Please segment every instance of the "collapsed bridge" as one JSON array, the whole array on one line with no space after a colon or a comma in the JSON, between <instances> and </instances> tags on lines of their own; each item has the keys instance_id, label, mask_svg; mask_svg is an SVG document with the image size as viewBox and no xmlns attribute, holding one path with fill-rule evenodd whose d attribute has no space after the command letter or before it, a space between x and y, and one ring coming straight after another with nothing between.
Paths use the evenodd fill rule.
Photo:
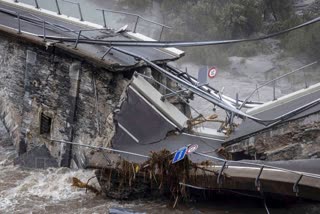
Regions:
<instances>
[{"instance_id":1,"label":"collapsed bridge","mask_svg":"<svg viewBox=\"0 0 320 214\"><path fill-rule=\"evenodd\" d=\"M234 99L224 95L218 90L208 85L201 85L189 74L181 71L168 63L183 56L184 52L174 48L163 48L169 45L156 47L158 43L138 33L129 31L124 28L117 31L88 22L63 15L14 1L2 0L0 4L1 83L1 117L20 155L17 163L30 167L64 166L78 168L107 168L112 161L118 161L118 157L104 150L109 150L121 153L121 158L139 163L143 162L150 152L166 149L172 152L186 145L199 144L198 152L190 155L192 162L199 163L207 160L218 161L217 170L219 175L229 175L248 185L238 185L243 189L251 189L252 179L258 176L271 182L270 192L277 192L277 186L282 183L308 186L306 197L316 199L309 191L319 191L317 160L305 160L301 162L303 167L295 167L296 162L281 163L275 162L269 163L265 168L277 166L277 170L264 174L263 163L259 163L253 167L247 162L240 168L226 158L241 159L238 153L243 153L249 141L251 148L255 143L250 143L256 134L267 133L275 127L283 127L294 121L301 125L305 123L305 117L317 123L319 110L319 85L314 85L290 95L264 104L247 100ZM221 130L195 128L199 121L191 117L188 101L190 94L199 96L226 111L228 116L223 120ZM299 174L298 178L286 179L289 168ZM235 116L246 120L237 128L233 127ZM227 128L234 132L227 140ZM222 187L234 189L233 182ZM279 174L285 178L279 180L275 179ZM310 175L313 179L309 181L304 175ZM227 155L221 154L224 145ZM204 121L215 119L199 117ZM241 108L251 108L246 113ZM320 20L315 18L310 24ZM197 184L185 184L191 187ZM149 40L139 42L135 40ZM307 65L313 66L316 62ZM260 151L259 155L266 154Z\"/></svg>"}]
</instances>

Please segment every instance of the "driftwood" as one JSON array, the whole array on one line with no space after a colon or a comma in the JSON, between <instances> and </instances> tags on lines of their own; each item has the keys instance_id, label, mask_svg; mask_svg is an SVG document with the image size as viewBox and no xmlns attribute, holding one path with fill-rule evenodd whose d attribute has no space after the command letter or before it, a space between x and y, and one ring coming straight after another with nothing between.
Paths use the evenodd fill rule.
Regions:
<instances>
[{"instance_id":1,"label":"driftwood","mask_svg":"<svg viewBox=\"0 0 320 214\"><path fill-rule=\"evenodd\" d=\"M80 188L84 188L89 190L94 193L98 195L102 193L98 190L98 189L93 186L88 184L88 182L86 183L83 182L79 179L75 177L73 177L72 180L72 186L74 186Z\"/></svg>"},{"instance_id":2,"label":"driftwood","mask_svg":"<svg viewBox=\"0 0 320 214\"><path fill-rule=\"evenodd\" d=\"M179 183L192 183L196 182L196 175L199 169L200 170L207 174L206 169L200 167L189 160L187 156L182 160L172 165L173 156L169 150L163 150L159 152L152 152L149 160L141 164L131 163L125 160L119 160L115 167L96 170L96 175L102 189L106 196L117 199L132 199L150 197L158 198L161 197L171 198L175 205L178 200L184 200L189 198L189 193L187 188ZM210 175L216 176L218 172L211 170L207 170ZM213 164L208 161L199 164L204 166Z\"/></svg>"}]
</instances>

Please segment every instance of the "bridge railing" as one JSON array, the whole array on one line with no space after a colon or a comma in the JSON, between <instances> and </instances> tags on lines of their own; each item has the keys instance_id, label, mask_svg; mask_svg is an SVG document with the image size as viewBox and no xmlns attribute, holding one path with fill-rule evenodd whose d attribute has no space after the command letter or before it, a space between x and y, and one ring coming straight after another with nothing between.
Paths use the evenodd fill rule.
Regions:
<instances>
[{"instance_id":1,"label":"bridge railing","mask_svg":"<svg viewBox=\"0 0 320 214\"><path fill-rule=\"evenodd\" d=\"M150 23L154 24L161 27L161 33L160 31L159 41L161 40L162 34L164 30L164 28L169 29L173 28L172 27L156 22L145 18L137 14L125 12L112 10L104 9L96 9L102 12L102 13L104 24L105 29L107 27L106 23L105 12L115 13L124 15L128 16L132 16L136 18L133 30L133 31L135 34L138 26L139 20L143 20Z\"/></svg>"},{"instance_id":2,"label":"bridge railing","mask_svg":"<svg viewBox=\"0 0 320 214\"><path fill-rule=\"evenodd\" d=\"M138 14L131 13L106 9L104 9L99 8L95 10L101 11L103 22L103 28L107 28L106 12L107 13L112 13L119 14L127 16L130 16L135 18L134 25L132 32L136 33L140 22L140 20L142 20L148 23L150 23L160 27L161 28L158 40L159 42L161 39L165 28L166 29L172 29L172 27L147 19ZM62 9L63 9L60 3L61 2L65 2L74 5L76 5L78 10L79 16L79 20L81 21L85 21L82 8L80 3L69 0L53 0L56 8L56 11L58 15L62 15ZM39 2L39 0L33 0L34 4L35 9L41 9ZM16 3L22 2L23 1L16 0L12 0Z\"/></svg>"},{"instance_id":3,"label":"bridge railing","mask_svg":"<svg viewBox=\"0 0 320 214\"><path fill-rule=\"evenodd\" d=\"M235 161L217 157L200 152L195 151L191 154L193 154L207 158L216 162L211 164L216 166L217 162L222 164L217 164L220 168L218 173L216 175L216 182L219 188L220 188L223 182L223 177L225 176L224 172L228 167L237 166L242 166L246 167L251 170L255 168L259 169L258 173L254 181L254 185L257 191L261 192L262 190L261 185L262 175L264 171L271 169L292 174L295 178L292 188L293 193L297 196L301 193L299 189L300 183L304 177L316 179L320 179L320 175L318 174L311 173L300 171L293 170L281 167L274 166L270 164L261 163L257 162L252 162L244 160ZM112 148L97 146L79 143L56 139L47 139L54 143L63 144L68 144L72 145L86 148L95 149L99 151L103 151L104 150L115 153L129 155L147 159L152 158L148 155L142 154L120 150ZM178 150L171 152L171 155L174 155ZM187 184L180 182L179 185L187 185ZM197 169L202 169L201 164ZM145 165L141 167L146 167L149 165ZM189 185L191 187L198 187ZM204 187L199 187L204 189Z\"/></svg>"},{"instance_id":4,"label":"bridge railing","mask_svg":"<svg viewBox=\"0 0 320 214\"><path fill-rule=\"evenodd\" d=\"M294 70L285 74L284 74L261 85L256 87L256 89L251 92L245 99L243 103L239 106L239 110L240 109L248 102L250 98L262 88L264 87L272 84L273 88L273 100L275 100L277 99L276 94L276 83L277 81L295 73L302 71L303 73L304 82L305 88L307 88L309 87L305 72L305 68L311 67L312 66L318 63L318 61L315 61L311 63Z\"/></svg>"}]
</instances>

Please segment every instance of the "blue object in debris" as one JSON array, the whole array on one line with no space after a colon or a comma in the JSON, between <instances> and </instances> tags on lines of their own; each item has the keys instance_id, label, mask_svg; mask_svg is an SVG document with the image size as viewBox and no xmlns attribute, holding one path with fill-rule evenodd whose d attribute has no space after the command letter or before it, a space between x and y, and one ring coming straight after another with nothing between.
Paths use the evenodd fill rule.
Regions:
<instances>
[{"instance_id":1,"label":"blue object in debris","mask_svg":"<svg viewBox=\"0 0 320 214\"><path fill-rule=\"evenodd\" d=\"M185 156L187 151L187 147L183 147L181 148L175 153L172 163L175 163L183 159L184 159Z\"/></svg>"}]
</instances>

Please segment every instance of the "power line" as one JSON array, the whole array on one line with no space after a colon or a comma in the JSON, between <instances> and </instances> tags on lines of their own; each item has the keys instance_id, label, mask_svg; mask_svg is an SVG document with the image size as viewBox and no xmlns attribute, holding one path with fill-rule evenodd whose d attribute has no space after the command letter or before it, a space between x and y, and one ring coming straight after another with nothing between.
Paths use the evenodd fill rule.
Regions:
<instances>
[{"instance_id":1,"label":"power line","mask_svg":"<svg viewBox=\"0 0 320 214\"><path fill-rule=\"evenodd\" d=\"M206 46L221 45L255 41L264 40L270 38L276 37L298 29L311 25L320 21L320 17L315 18L309 21L296 26L276 33L270 34L260 37L246 39L224 40L216 41L218 40L208 41L168 41L164 42L154 41L136 41L110 40L78 39L78 43L83 43L101 45L114 46L118 46L118 47L122 46L145 47L159 48L180 47L185 47ZM53 36L49 37L46 38L57 40L69 42L75 42L76 38L61 37L57 37Z\"/></svg>"}]
</instances>

